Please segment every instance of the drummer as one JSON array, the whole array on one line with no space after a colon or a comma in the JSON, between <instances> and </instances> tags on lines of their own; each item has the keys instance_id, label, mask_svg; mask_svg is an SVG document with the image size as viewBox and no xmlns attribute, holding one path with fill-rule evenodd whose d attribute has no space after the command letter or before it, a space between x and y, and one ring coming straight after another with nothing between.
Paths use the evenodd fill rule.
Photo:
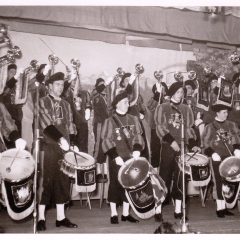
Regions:
<instances>
[{"instance_id":1,"label":"drummer","mask_svg":"<svg viewBox=\"0 0 240 240\"><path fill-rule=\"evenodd\" d=\"M117 206L123 202L123 212L121 218L122 221L127 221L135 223L139 221L132 217L129 213L129 203L125 195L125 190L120 184L118 180L118 172L123 163L133 157L136 161L140 156L140 152L144 149L145 146L142 135L142 130L138 118L135 116L128 114L127 113L129 106L129 100L126 91L122 91L113 99L112 106L116 109L112 116L105 120L102 131L101 136L103 141L102 146L104 152L110 157L109 166L110 183L108 193L108 200L110 203L111 213L110 224L117 224L119 223L118 219Z\"/></svg>"},{"instance_id":2,"label":"drummer","mask_svg":"<svg viewBox=\"0 0 240 240\"><path fill-rule=\"evenodd\" d=\"M222 195L222 179L219 172L219 167L222 161L227 157L233 154L238 158L240 158L240 139L239 135L240 133L237 124L231 121L227 120L228 115L228 111L232 108L223 104L214 104L211 108L216 114L215 120L211 123L207 125L204 129L202 136L202 144L204 149L204 153L209 157L211 157L212 161L213 175L215 184L216 192L216 198L217 208L216 213L219 218L223 218L227 215L235 215L229 211L226 207L226 203Z\"/></svg>"},{"instance_id":3,"label":"drummer","mask_svg":"<svg viewBox=\"0 0 240 240\"><path fill-rule=\"evenodd\" d=\"M72 119L72 112L69 103L59 97L62 94L64 85L64 73L58 72L51 76L45 83L49 90L49 94L47 96L40 98L40 126L44 136L43 141L44 158L43 169L43 184L39 188L40 196L38 208L38 218L37 231L46 231L45 209L46 205L49 205L51 200L55 199L57 214L56 227L60 227L62 226L70 228L76 228L78 226L65 217L64 204L68 202L70 189L68 176L61 172L60 169L59 160L63 158L63 150L68 152L71 143L72 146L74 137L76 133L76 129ZM79 149L74 145L75 151Z\"/></svg>"},{"instance_id":4,"label":"drummer","mask_svg":"<svg viewBox=\"0 0 240 240\"><path fill-rule=\"evenodd\" d=\"M26 141L20 137L20 132L19 134L18 129L5 106L5 105L0 102L0 152L1 152L7 149L6 148L3 137L4 136L7 140L15 143L15 147L22 150L25 149L26 143Z\"/></svg>"}]
</instances>

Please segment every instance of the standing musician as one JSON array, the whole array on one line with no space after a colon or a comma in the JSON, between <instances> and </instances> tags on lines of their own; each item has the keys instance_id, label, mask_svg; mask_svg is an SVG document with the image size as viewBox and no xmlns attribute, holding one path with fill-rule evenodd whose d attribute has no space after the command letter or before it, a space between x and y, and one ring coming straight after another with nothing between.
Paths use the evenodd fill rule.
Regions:
<instances>
[{"instance_id":1,"label":"standing musician","mask_svg":"<svg viewBox=\"0 0 240 240\"><path fill-rule=\"evenodd\" d=\"M15 124L17 127L20 134L21 136L21 132L22 128L21 123L23 115L22 110L22 104L14 104L13 100L14 100L15 91L15 87L18 80L17 80L21 73L22 74L23 73L23 69L21 68L17 70L17 65L15 64L11 64L9 65L8 66L7 79L5 87L2 94L0 96L0 102L2 102L3 103L10 114L12 118L15 122Z\"/></svg>"},{"instance_id":2,"label":"standing musician","mask_svg":"<svg viewBox=\"0 0 240 240\"><path fill-rule=\"evenodd\" d=\"M108 200L110 203L111 212L111 216L110 220L111 224L118 224L118 218L117 207L123 200L123 213L121 219L122 221L137 222L139 221L135 219L129 214L129 203L125 195L125 190L120 184L118 180L118 173L120 168L124 163L126 161L132 157L137 160L140 155L140 151L143 149L145 144L141 135L142 131L138 118L134 116L127 113L129 105L129 100L126 91L122 91L113 99L112 105L116 110L111 117L105 120L101 134L103 151L110 157L109 165L110 183L108 193Z\"/></svg>"},{"instance_id":3,"label":"standing musician","mask_svg":"<svg viewBox=\"0 0 240 240\"><path fill-rule=\"evenodd\" d=\"M107 171L106 156L103 152L102 148L102 144L101 133L104 122L109 116L108 114L107 103L106 88L104 79L100 78L99 77L96 81L95 88L92 93L91 96L93 109L94 113L93 124L93 128L95 139L94 151L93 155L96 160L97 164L97 182L106 182L107 180ZM101 165L103 165L103 175L101 169Z\"/></svg>"},{"instance_id":4,"label":"standing musician","mask_svg":"<svg viewBox=\"0 0 240 240\"><path fill-rule=\"evenodd\" d=\"M216 114L215 120L211 123L206 126L203 132L202 137L202 144L204 149L204 153L209 157L211 157L214 176L215 177L214 181L216 184L216 198L217 208L216 213L219 218L223 218L226 215L235 215L229 211L226 207L226 203L222 195L222 179L219 172L219 167L222 161L233 153L238 158L240 158L240 135L239 129L236 123L231 121L227 120L228 112L232 108L222 104L214 104L211 108Z\"/></svg>"},{"instance_id":5,"label":"standing musician","mask_svg":"<svg viewBox=\"0 0 240 240\"><path fill-rule=\"evenodd\" d=\"M76 126L77 133L75 141L77 146L81 152L89 153L88 152L88 121L90 118L91 107L90 96L89 92L85 90L81 89L81 84L78 84L77 81L81 81L79 80L76 73L73 69L70 76L70 79L64 83L64 90L62 96L63 99L67 101L70 105L73 113L73 122ZM78 86L77 93L75 96L74 92L76 85Z\"/></svg>"},{"instance_id":6,"label":"standing musician","mask_svg":"<svg viewBox=\"0 0 240 240\"><path fill-rule=\"evenodd\" d=\"M4 142L2 136L3 136L8 140L15 143L15 147L22 150L25 149L26 143L26 141L25 140L21 138L20 134L18 131L17 127L14 123L14 121L8 111L4 105L5 104L0 103L0 138L1 136L0 143L0 152L2 152L5 150L6 150Z\"/></svg>"},{"instance_id":7,"label":"standing musician","mask_svg":"<svg viewBox=\"0 0 240 240\"><path fill-rule=\"evenodd\" d=\"M40 185L40 196L38 210L38 219L37 230L42 231L46 230L45 217L45 209L46 205L50 204L50 200L54 199L56 204L57 214L56 227L64 226L70 228L75 228L78 226L71 222L65 217L64 208L64 204L68 202L70 189L69 182L69 177L60 170L59 160L63 158L63 151L69 151L69 145L76 133L76 129L72 119L72 112L69 103L61 99L60 97L63 91L64 85L64 73L58 72L51 76L45 83L49 90L49 95L46 96L40 99L40 125L43 135L43 149L44 153L43 176L43 192Z\"/></svg>"},{"instance_id":8,"label":"standing musician","mask_svg":"<svg viewBox=\"0 0 240 240\"><path fill-rule=\"evenodd\" d=\"M194 147L196 138L195 133L192 127L194 123L194 118L192 110L189 107L182 103L182 98L184 97L184 93L183 86L182 82L174 82L170 87L168 93L170 97L170 101L161 104L157 106L154 117L156 125L156 130L157 134L161 141L162 146L161 151L160 165L160 169L159 174L165 182L166 186L168 190L168 195L165 200L164 204L169 204L170 196L175 200L175 209L174 216L177 220L183 218L183 214L181 210L181 206L183 198L182 172L179 167L176 158L178 156L181 154L181 120L184 119L185 144L189 144L189 149L195 151L199 150L201 149L195 146ZM172 191L169 190L173 179Z\"/></svg>"}]
</instances>

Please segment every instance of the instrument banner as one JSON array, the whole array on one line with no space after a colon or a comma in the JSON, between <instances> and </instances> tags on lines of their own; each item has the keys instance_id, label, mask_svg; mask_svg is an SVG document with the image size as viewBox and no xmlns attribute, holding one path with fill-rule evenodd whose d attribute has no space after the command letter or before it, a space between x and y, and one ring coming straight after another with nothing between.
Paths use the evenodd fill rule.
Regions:
<instances>
[{"instance_id":1,"label":"instrument banner","mask_svg":"<svg viewBox=\"0 0 240 240\"><path fill-rule=\"evenodd\" d=\"M226 202L226 207L230 209L234 207L238 198L239 193L240 189L240 182L232 182L224 181L224 182L222 186L222 194Z\"/></svg>"}]
</instances>

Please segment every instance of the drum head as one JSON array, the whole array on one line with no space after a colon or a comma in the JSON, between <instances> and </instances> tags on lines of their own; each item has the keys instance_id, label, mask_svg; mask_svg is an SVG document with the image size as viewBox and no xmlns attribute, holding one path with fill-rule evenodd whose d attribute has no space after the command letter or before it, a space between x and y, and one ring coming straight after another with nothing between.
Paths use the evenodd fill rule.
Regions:
<instances>
[{"instance_id":1,"label":"drum head","mask_svg":"<svg viewBox=\"0 0 240 240\"><path fill-rule=\"evenodd\" d=\"M28 177L33 173L34 169L35 161L32 156L28 151L24 150L13 149L9 149L2 153L0 157L0 177L8 181L19 181Z\"/></svg>"},{"instance_id":2,"label":"drum head","mask_svg":"<svg viewBox=\"0 0 240 240\"><path fill-rule=\"evenodd\" d=\"M195 154L193 157L191 156L195 153L188 153L184 155L184 160L186 165L206 165L209 161L209 160L205 155L199 154Z\"/></svg>"},{"instance_id":3,"label":"drum head","mask_svg":"<svg viewBox=\"0 0 240 240\"><path fill-rule=\"evenodd\" d=\"M220 164L219 168L219 172L222 177L228 181L233 182L239 181L240 179L240 158L236 158L235 156L232 156L227 158Z\"/></svg>"},{"instance_id":4,"label":"drum head","mask_svg":"<svg viewBox=\"0 0 240 240\"><path fill-rule=\"evenodd\" d=\"M132 188L137 187L143 184L143 182L147 179L149 170L149 165L148 161L144 158L140 156L138 160L131 159L125 162L125 163L120 169L118 175L118 179L121 185L125 188Z\"/></svg>"},{"instance_id":5,"label":"drum head","mask_svg":"<svg viewBox=\"0 0 240 240\"><path fill-rule=\"evenodd\" d=\"M83 152L78 152L78 154L76 154L72 152L69 152L65 154L64 159L68 162L77 167L87 167L92 165L95 164L95 159L91 156L90 155Z\"/></svg>"}]
</instances>

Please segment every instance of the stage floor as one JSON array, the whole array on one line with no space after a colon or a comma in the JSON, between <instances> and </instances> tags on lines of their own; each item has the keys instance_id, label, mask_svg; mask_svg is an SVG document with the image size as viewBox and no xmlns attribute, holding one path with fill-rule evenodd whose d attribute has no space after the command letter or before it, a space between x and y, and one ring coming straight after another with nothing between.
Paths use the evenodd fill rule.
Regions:
<instances>
[{"instance_id":1,"label":"stage floor","mask_svg":"<svg viewBox=\"0 0 240 240\"><path fill-rule=\"evenodd\" d=\"M56 214L56 210L54 207L47 210L46 215L46 224L47 230L39 233L44 234L53 234L66 233L70 234L75 233L81 234L82 233L94 234L99 233L107 234L111 233L116 234L116 233L125 234L152 234L160 224L154 221L154 217L146 220L140 220L138 224L118 221L120 223L116 225L110 224L110 208L106 202L104 202L101 211L99 207L99 200L91 200L91 210L86 205L86 201L83 201L83 206L80 205L80 201L72 201L72 205L68 211L66 211L66 215L70 220L78 225L78 228L72 229L63 227L57 228L55 226ZM205 207L202 207L201 200L198 196L190 197L186 205L186 212L189 219L188 224L188 229L193 232L199 232L203 234L233 234L240 233L240 214L236 206L232 211L236 216L225 216L225 218L218 218L216 215L216 208L215 201L211 199L205 202ZM33 234L33 219L32 215L22 220L18 221L12 220L8 214L6 208L2 206L0 214L0 226L4 228L5 233L28 233ZM179 223L179 220L176 220L173 215L174 211L173 205L168 205L163 208L163 215L164 221L167 221ZM122 206L118 210L120 217L122 210ZM131 211L132 216L136 216L132 210Z\"/></svg>"}]
</instances>

